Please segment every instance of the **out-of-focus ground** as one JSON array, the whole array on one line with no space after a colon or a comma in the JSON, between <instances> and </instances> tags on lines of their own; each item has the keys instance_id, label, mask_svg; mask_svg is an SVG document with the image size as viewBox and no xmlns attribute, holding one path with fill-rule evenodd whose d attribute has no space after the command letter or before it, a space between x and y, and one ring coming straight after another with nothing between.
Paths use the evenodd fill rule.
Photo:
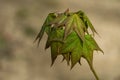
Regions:
<instances>
[{"instance_id":1,"label":"out-of-focus ground","mask_svg":"<svg viewBox=\"0 0 120 80\"><path fill-rule=\"evenodd\" d=\"M78 63L71 71L70 69L67 65L65 61L61 63L62 58L60 55L58 58L53 66L54 67L50 67L51 62L50 59L50 50L44 50L44 46L47 38L45 34L39 46L37 49L37 44L34 44L33 42L41 27L48 13L53 12L62 12L66 10L68 8L70 8L70 11L74 11L83 10L89 17L100 36L100 37L96 35L95 38L100 46L103 50L104 52L104 56L103 54L99 52L95 52L94 57L94 66L101 80L120 80L120 0L51 0L0 0L0 80L95 80L95 79L87 63L83 58L82 61L82 65L81 67Z\"/></svg>"}]
</instances>

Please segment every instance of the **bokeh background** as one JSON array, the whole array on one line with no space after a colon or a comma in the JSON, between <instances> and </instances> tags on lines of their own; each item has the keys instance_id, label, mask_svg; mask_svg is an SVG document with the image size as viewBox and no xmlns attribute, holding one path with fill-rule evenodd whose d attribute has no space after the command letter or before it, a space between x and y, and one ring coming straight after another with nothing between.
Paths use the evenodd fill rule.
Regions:
<instances>
[{"instance_id":1,"label":"bokeh background","mask_svg":"<svg viewBox=\"0 0 120 80\"><path fill-rule=\"evenodd\" d=\"M61 63L62 58L60 55L57 59L53 67L50 67L51 62L50 55L50 49L44 50L45 44L47 38L46 33L44 36L41 42L39 47L37 49L37 43L33 43L33 42L41 27L48 13L53 12L62 12L66 10L69 7L70 11L74 11L83 10L88 16L92 22L94 26L98 32L100 36L100 37L96 35L95 38L98 43L103 50L104 52L104 56L103 54L99 52L95 52L94 55L94 66L101 80L120 80L120 0L0 0L0 80L95 80L95 79L87 63L83 58L82 61L82 65L81 67L78 63L71 71L69 65L68 67L65 61Z\"/></svg>"}]
</instances>

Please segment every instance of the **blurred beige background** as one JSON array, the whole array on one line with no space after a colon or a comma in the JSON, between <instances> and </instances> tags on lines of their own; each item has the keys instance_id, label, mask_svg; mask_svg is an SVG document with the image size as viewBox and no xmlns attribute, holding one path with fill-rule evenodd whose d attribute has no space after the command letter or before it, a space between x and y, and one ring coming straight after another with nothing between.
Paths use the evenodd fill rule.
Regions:
<instances>
[{"instance_id":1,"label":"blurred beige background","mask_svg":"<svg viewBox=\"0 0 120 80\"><path fill-rule=\"evenodd\" d=\"M53 67L50 67L51 62L50 59L50 50L44 50L44 47L47 37L45 34L40 44L39 48L37 48L37 44L33 44L33 42L41 27L48 13L53 12L62 12L66 10L68 8L70 8L70 11L74 11L83 10L89 17L100 36L100 37L96 35L95 38L100 46L103 50L104 52L104 56L103 54L99 52L95 52L94 57L94 66L101 80L120 80L120 26L120 0L0 0L0 80L95 80L95 79L87 63L83 58L82 61L82 65L81 67L78 63L70 72L70 67L68 66L67 65L65 61L61 63L62 58L60 55L57 59Z\"/></svg>"}]
</instances>

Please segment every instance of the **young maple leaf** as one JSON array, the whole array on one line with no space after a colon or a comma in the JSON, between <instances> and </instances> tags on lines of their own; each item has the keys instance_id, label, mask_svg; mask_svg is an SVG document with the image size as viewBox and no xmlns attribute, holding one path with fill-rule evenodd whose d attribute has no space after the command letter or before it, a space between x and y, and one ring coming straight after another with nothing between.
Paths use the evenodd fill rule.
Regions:
<instances>
[{"instance_id":1,"label":"young maple leaf","mask_svg":"<svg viewBox=\"0 0 120 80\"><path fill-rule=\"evenodd\" d=\"M61 54L61 50L62 44L64 44L63 40L62 42L63 38L63 32L64 34L63 30L59 29L56 29L52 28L50 33L48 35L48 39L47 40L45 49L49 48L50 46L51 50L51 58L52 62L51 67L53 65L55 60L57 57L57 56Z\"/></svg>"},{"instance_id":2,"label":"young maple leaf","mask_svg":"<svg viewBox=\"0 0 120 80\"><path fill-rule=\"evenodd\" d=\"M96 80L100 80L99 79L93 67L93 52L96 51L94 50L103 52L101 48L98 45L92 36L89 34L88 29L89 28L90 28L93 34L97 33L95 29L90 21L84 12L80 11L72 13L69 13L69 10L67 10L63 13L58 13L57 15L54 13L50 13L47 17L38 35L34 41L39 40L38 43L38 45L45 31L47 33L48 37L46 44L45 50L46 49L50 47L51 49L51 56L52 64L50 65L53 65L55 60L59 54L63 56L63 60L66 60L68 65L71 61L71 70L75 65L76 63L80 63L81 59L82 58L83 58L87 61L89 65L91 70L95 76L96 78Z\"/></svg>"},{"instance_id":3,"label":"young maple leaf","mask_svg":"<svg viewBox=\"0 0 120 80\"><path fill-rule=\"evenodd\" d=\"M64 41L64 43L62 47L61 52L63 55L68 54L69 54L69 56L64 58L67 60L68 63L68 59L70 56L71 64L71 68L73 68L76 63L79 62L79 61L83 54L82 45L83 44L82 41L76 33L77 32L71 32L71 35L70 33Z\"/></svg>"}]
</instances>

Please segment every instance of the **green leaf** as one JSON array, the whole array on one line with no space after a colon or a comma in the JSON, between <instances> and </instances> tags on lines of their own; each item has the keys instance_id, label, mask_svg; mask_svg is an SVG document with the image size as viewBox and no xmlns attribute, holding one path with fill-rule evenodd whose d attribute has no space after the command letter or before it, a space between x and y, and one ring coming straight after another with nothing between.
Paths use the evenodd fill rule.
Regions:
<instances>
[{"instance_id":1,"label":"green leaf","mask_svg":"<svg viewBox=\"0 0 120 80\"><path fill-rule=\"evenodd\" d=\"M62 41L63 39L63 34L64 34L63 30L59 29L52 28L50 33L48 37L48 38L45 49L49 48L50 46L51 48L51 54L52 64L50 65L53 65L55 60L57 57L61 52L60 52L62 45L64 42Z\"/></svg>"},{"instance_id":2,"label":"green leaf","mask_svg":"<svg viewBox=\"0 0 120 80\"><path fill-rule=\"evenodd\" d=\"M85 21L86 21L88 26L89 26L93 33L94 36L94 33L98 34L94 27L93 26L91 22L87 16L84 16Z\"/></svg>"},{"instance_id":3,"label":"green leaf","mask_svg":"<svg viewBox=\"0 0 120 80\"><path fill-rule=\"evenodd\" d=\"M75 15L74 13L74 27L76 28L74 28L76 32L83 41L84 41L84 37L85 33L84 32L84 28L85 26L83 22L76 13Z\"/></svg>"},{"instance_id":4,"label":"green leaf","mask_svg":"<svg viewBox=\"0 0 120 80\"><path fill-rule=\"evenodd\" d=\"M66 54L70 53L70 55L65 58L68 59L71 55L71 68L73 68L76 63L79 62L80 59L82 55L82 42L79 37L75 32L71 32L70 36L69 34L68 37L63 41L65 42L62 47L61 52L61 53L65 54L68 53ZM68 61L68 60L67 59L67 61Z\"/></svg>"},{"instance_id":5,"label":"green leaf","mask_svg":"<svg viewBox=\"0 0 120 80\"><path fill-rule=\"evenodd\" d=\"M65 43L61 40L63 40L63 37L64 31L60 29L51 28L51 31L48 35L48 39L47 40L45 49L49 48L52 42L54 42Z\"/></svg>"},{"instance_id":6,"label":"green leaf","mask_svg":"<svg viewBox=\"0 0 120 80\"><path fill-rule=\"evenodd\" d=\"M83 31L87 29L86 28L83 22L79 17L77 14L70 14L72 15L68 17L65 21L65 32L64 37L65 39L67 35L68 36L72 31L75 31L83 41L84 39L85 31ZM86 32L87 32L87 31L86 30Z\"/></svg>"},{"instance_id":7,"label":"green leaf","mask_svg":"<svg viewBox=\"0 0 120 80\"><path fill-rule=\"evenodd\" d=\"M87 35L85 36L86 42L92 50L101 51L103 54L104 52L103 51L98 45L94 39L91 35Z\"/></svg>"},{"instance_id":8,"label":"green leaf","mask_svg":"<svg viewBox=\"0 0 120 80\"><path fill-rule=\"evenodd\" d=\"M71 16L67 18L64 23L65 23L65 30L64 35L64 39L69 35L73 28L72 29L73 26L74 16Z\"/></svg>"},{"instance_id":9,"label":"green leaf","mask_svg":"<svg viewBox=\"0 0 120 80\"><path fill-rule=\"evenodd\" d=\"M76 33L74 32L72 32L72 33L67 36L67 37L64 41L64 42L61 53L68 53L71 52L75 47L73 46L77 43L76 40L78 37ZM75 37L75 35L76 35L76 36Z\"/></svg>"},{"instance_id":10,"label":"green leaf","mask_svg":"<svg viewBox=\"0 0 120 80\"><path fill-rule=\"evenodd\" d=\"M77 62L79 63L80 58L81 60L82 54L83 54L81 45L78 44L76 47L76 49L74 49L71 53L71 69L74 67ZM81 47L81 48L80 49L80 47Z\"/></svg>"},{"instance_id":11,"label":"green leaf","mask_svg":"<svg viewBox=\"0 0 120 80\"><path fill-rule=\"evenodd\" d=\"M86 40L84 43L83 41L83 56L88 62L88 63L92 64L93 56L93 49L92 51L91 47L87 42Z\"/></svg>"},{"instance_id":12,"label":"green leaf","mask_svg":"<svg viewBox=\"0 0 120 80\"><path fill-rule=\"evenodd\" d=\"M87 61L89 65L91 70L95 76L97 80L99 80L99 79L93 67L93 51L96 50L103 52L99 47L95 41L92 37L91 35L86 35L85 37L85 41L83 43L83 56Z\"/></svg>"},{"instance_id":13,"label":"green leaf","mask_svg":"<svg viewBox=\"0 0 120 80\"><path fill-rule=\"evenodd\" d=\"M45 31L46 31L48 34L51 26L47 24L49 24L49 22L50 22L57 17L56 16L54 13L50 13L50 15L49 13L41 29L36 38L34 42L37 40L38 40L38 46L39 44L41 39ZM46 29L47 27L47 31Z\"/></svg>"},{"instance_id":14,"label":"green leaf","mask_svg":"<svg viewBox=\"0 0 120 80\"><path fill-rule=\"evenodd\" d=\"M51 67L54 63L54 62L58 55L60 55L60 49L62 46L63 45L59 42L52 42L51 47L51 58L52 62Z\"/></svg>"},{"instance_id":15,"label":"green leaf","mask_svg":"<svg viewBox=\"0 0 120 80\"><path fill-rule=\"evenodd\" d=\"M84 12L80 10L81 11L79 11L75 13L79 15L79 16L83 21L86 26L87 29L89 26L94 36L94 33L98 34L94 27L93 26L91 22Z\"/></svg>"}]
</instances>

